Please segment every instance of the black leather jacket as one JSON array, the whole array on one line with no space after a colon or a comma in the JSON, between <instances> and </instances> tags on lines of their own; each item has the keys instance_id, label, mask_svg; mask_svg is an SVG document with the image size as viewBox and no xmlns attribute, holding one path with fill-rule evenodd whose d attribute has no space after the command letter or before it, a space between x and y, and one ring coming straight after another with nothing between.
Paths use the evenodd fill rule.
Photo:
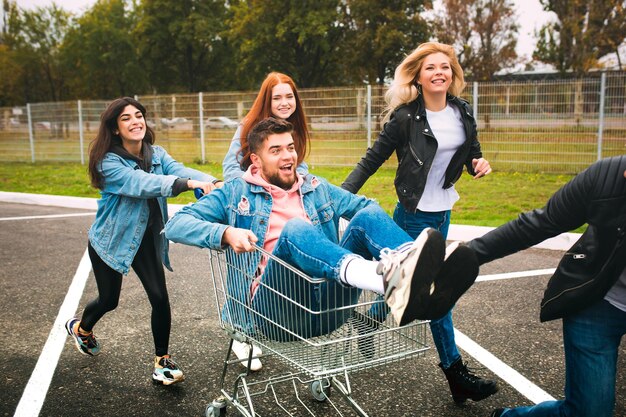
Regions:
<instances>
[{"instance_id":1,"label":"black leather jacket","mask_svg":"<svg viewBox=\"0 0 626 417\"><path fill-rule=\"evenodd\" d=\"M623 174L626 169L626 155L600 160L572 179L551 197L544 208L521 214L518 219L507 223L479 238L473 240L467 244L475 250L481 264L527 248L544 240L588 223L588 227L581 237L562 258L554 274L549 281L541 305L540 320L545 321L564 317L577 312L601 300L615 283L626 266L626 179Z\"/></svg>"},{"instance_id":2,"label":"black leather jacket","mask_svg":"<svg viewBox=\"0 0 626 417\"><path fill-rule=\"evenodd\" d=\"M394 183L399 201L408 212L415 212L425 187L427 177L438 146L437 141L432 132L426 118L426 111L422 95L412 102L401 106L394 111L373 145L342 184L342 188L356 194L368 178L396 151L398 160L398 166ZM460 178L464 164L470 174L475 175L472 165L472 159L483 157L477 137L476 122L468 102L455 96L447 95L448 103L457 107L461 113L466 139L453 156L445 174L444 189L450 187Z\"/></svg>"}]
</instances>

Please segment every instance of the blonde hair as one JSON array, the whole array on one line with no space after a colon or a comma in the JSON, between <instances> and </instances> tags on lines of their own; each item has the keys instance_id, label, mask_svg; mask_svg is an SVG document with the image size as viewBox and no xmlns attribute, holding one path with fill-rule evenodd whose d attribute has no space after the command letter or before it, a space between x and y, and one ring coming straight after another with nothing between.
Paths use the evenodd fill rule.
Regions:
<instances>
[{"instance_id":1,"label":"blonde hair","mask_svg":"<svg viewBox=\"0 0 626 417\"><path fill-rule=\"evenodd\" d=\"M443 53L449 58L452 71L452 82L449 88L448 92L455 96L459 96L466 84L464 80L463 70L460 65L453 47L449 45L435 42L427 42L421 44L402 61L395 70L394 78L389 89L385 94L385 100L387 105L384 111L384 121L388 120L392 112L401 105L409 103L415 100L420 93L417 87L417 80L425 59L428 56L435 53Z\"/></svg>"}]
</instances>

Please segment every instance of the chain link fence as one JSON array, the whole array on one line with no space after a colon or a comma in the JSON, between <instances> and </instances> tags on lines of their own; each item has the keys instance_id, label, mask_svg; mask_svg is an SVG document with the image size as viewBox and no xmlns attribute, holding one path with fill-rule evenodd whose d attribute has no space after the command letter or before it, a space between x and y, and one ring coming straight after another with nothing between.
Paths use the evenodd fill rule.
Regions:
<instances>
[{"instance_id":1,"label":"chain link fence","mask_svg":"<svg viewBox=\"0 0 626 417\"><path fill-rule=\"evenodd\" d=\"M560 80L480 82L469 84L462 95L473 105L483 152L496 171L575 173L583 169L598 158L626 153L626 73L603 73L600 77ZM156 141L182 162L210 162L221 163L238 124L251 106L257 92L239 92L136 96L148 109L148 123L156 132ZM31 103L24 107L0 108L0 161L69 161L86 163L88 146L99 128L99 116L109 102L103 100L48 103ZM384 88L379 86L299 89L311 133L312 145L307 160L311 166L354 166L376 138L381 128Z\"/></svg>"},{"instance_id":2,"label":"chain link fence","mask_svg":"<svg viewBox=\"0 0 626 417\"><path fill-rule=\"evenodd\" d=\"M626 153L626 73L602 74L601 77L582 79L496 83L481 83L477 85L478 94L473 94L470 100L474 106L479 128L479 138L486 156L495 167L508 170L560 172L568 173L577 172L599 158Z\"/></svg>"}]
</instances>

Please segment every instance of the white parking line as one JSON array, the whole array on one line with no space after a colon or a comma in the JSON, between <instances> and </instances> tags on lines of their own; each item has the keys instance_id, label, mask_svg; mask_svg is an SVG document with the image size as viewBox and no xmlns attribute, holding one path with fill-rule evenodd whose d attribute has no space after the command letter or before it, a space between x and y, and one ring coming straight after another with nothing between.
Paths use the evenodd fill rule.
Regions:
<instances>
[{"instance_id":1,"label":"white parking line","mask_svg":"<svg viewBox=\"0 0 626 417\"><path fill-rule=\"evenodd\" d=\"M476 282L497 280L506 279L527 277L536 276L551 275L555 272L555 268L548 268L550 269L545 269L522 271L516 272L495 274L487 275L479 275L476 280Z\"/></svg>"},{"instance_id":2,"label":"white parking line","mask_svg":"<svg viewBox=\"0 0 626 417\"><path fill-rule=\"evenodd\" d=\"M541 402L554 400L556 399L543 390L479 345L457 329L455 329L455 338L457 346L462 349L475 359L494 373L531 401L537 404ZM538 276L554 274L555 268L545 269L533 270L487 275L480 275L475 282Z\"/></svg>"},{"instance_id":3,"label":"white parking line","mask_svg":"<svg viewBox=\"0 0 626 417\"><path fill-rule=\"evenodd\" d=\"M0 221L23 220L41 219L58 218L71 217L88 216L92 216L96 214L94 211L89 213L76 213L64 214L48 215L32 216L12 217L8 217L0 218Z\"/></svg>"},{"instance_id":4,"label":"white parking line","mask_svg":"<svg viewBox=\"0 0 626 417\"><path fill-rule=\"evenodd\" d=\"M45 398L57 364L65 343L67 334L64 326L66 321L75 314L88 277L91 269L91 263L86 249L81 260L50 333L17 407L14 417L33 417L38 416Z\"/></svg>"},{"instance_id":5,"label":"white parking line","mask_svg":"<svg viewBox=\"0 0 626 417\"><path fill-rule=\"evenodd\" d=\"M455 337L457 345L494 373L535 404L545 401L555 400L556 399L534 384L512 368L500 360L461 332L455 329Z\"/></svg>"}]
</instances>

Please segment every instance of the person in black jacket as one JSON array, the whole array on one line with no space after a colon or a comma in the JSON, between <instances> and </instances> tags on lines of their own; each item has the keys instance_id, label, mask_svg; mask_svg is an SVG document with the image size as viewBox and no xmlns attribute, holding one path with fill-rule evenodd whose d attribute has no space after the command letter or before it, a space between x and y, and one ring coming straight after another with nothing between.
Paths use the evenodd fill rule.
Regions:
<instances>
[{"instance_id":1,"label":"person in black jacket","mask_svg":"<svg viewBox=\"0 0 626 417\"><path fill-rule=\"evenodd\" d=\"M566 370L564 400L543 402L534 406L498 409L491 416L545 416L608 417L613 415L615 404L615 385L618 351L621 338L626 332L626 154L598 161L572 179L552 196L544 207L520 215L518 219L505 224L481 237L468 242L468 246L474 250L481 264L519 251L562 233L579 227L587 223L588 227L579 240L566 252L548 283L541 305L540 321L562 319Z\"/></svg>"},{"instance_id":2,"label":"person in black jacket","mask_svg":"<svg viewBox=\"0 0 626 417\"><path fill-rule=\"evenodd\" d=\"M477 135L476 123L469 103L458 97L465 85L463 72L452 46L434 42L420 44L396 69L393 81L386 95L387 106L384 126L377 140L342 184L343 189L356 193L387 159L396 151L398 162L395 180L395 188L399 200L393 215L394 221L414 239L427 227L439 230L446 238L449 226L451 210L459 196L454 187L464 168L477 179L491 172L490 163L483 158ZM451 310L441 318L431 321L430 327L440 360L440 366L447 378L454 401L461 404L468 399L481 400L497 392L497 382L479 377L468 370L456 346ZM375 306L368 314L380 321L386 312L377 310ZM362 352L371 352L369 348L363 347Z\"/></svg>"}]
</instances>

